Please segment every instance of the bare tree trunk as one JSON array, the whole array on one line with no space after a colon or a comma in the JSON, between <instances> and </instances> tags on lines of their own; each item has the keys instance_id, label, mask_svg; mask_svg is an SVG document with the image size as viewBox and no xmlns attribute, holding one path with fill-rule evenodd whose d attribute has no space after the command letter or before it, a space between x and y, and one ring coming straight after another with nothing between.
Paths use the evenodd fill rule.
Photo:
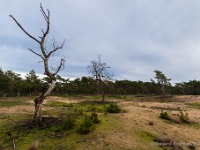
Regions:
<instances>
[{"instance_id":1,"label":"bare tree trunk","mask_svg":"<svg viewBox=\"0 0 200 150\"><path fill-rule=\"evenodd\" d=\"M102 99L102 103L104 103L105 97L104 88L104 84L102 80L100 80L101 91Z\"/></svg>"},{"instance_id":2,"label":"bare tree trunk","mask_svg":"<svg viewBox=\"0 0 200 150\"><path fill-rule=\"evenodd\" d=\"M50 27L50 12L47 8L47 12L45 12L42 6L42 4L40 4L40 10L46 22L46 26L47 24L46 30L41 29L42 35L43 36L39 36L39 39L33 36L27 32L15 18L11 15L9 16L13 19L23 32L40 45L40 49L41 51L39 53L29 48L30 51L41 58L44 63L44 70L45 70L44 74L48 76L51 80L52 81L47 91L34 100L35 106L35 112L34 119L41 119L41 110L42 104L45 98L49 95L50 95L56 84L56 76L57 74L64 66L65 59L61 59L60 61L60 65L56 68L51 67L55 70L51 72L49 69L48 62L50 57L55 54L55 52L59 50L60 49L62 49L65 42L65 39L63 42L61 46L59 46L55 40L54 38L52 41L52 48L51 50L47 50L45 44L46 37L49 33Z\"/></svg>"},{"instance_id":3,"label":"bare tree trunk","mask_svg":"<svg viewBox=\"0 0 200 150\"><path fill-rule=\"evenodd\" d=\"M42 104L45 98L49 95L50 95L50 94L54 88L56 84L56 80L52 80L52 82L47 91L34 100L35 106L35 112L34 119L39 120L40 120L42 115L41 114L41 110Z\"/></svg>"},{"instance_id":4,"label":"bare tree trunk","mask_svg":"<svg viewBox=\"0 0 200 150\"><path fill-rule=\"evenodd\" d=\"M101 95L100 94L100 82L102 81L98 80L97 79L98 84L97 82L98 86L97 84L98 88L97 91L98 89L97 93L97 96Z\"/></svg>"},{"instance_id":5,"label":"bare tree trunk","mask_svg":"<svg viewBox=\"0 0 200 150\"><path fill-rule=\"evenodd\" d=\"M166 94L165 91L165 85L164 84L160 85L162 86L161 89L161 91L163 95L164 98Z\"/></svg>"}]
</instances>

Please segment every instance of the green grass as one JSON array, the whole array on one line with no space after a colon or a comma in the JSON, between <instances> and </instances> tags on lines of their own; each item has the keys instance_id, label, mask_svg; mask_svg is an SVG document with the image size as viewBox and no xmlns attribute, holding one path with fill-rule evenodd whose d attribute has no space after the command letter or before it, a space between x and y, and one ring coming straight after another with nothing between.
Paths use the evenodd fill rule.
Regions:
<instances>
[{"instance_id":1,"label":"green grass","mask_svg":"<svg viewBox=\"0 0 200 150\"><path fill-rule=\"evenodd\" d=\"M82 149L83 147L86 149L95 149L96 144L88 145L88 143L97 143L103 141L99 141L99 137L103 138L108 132L113 130L113 128L121 129L121 124L115 114L109 114L105 113L108 106L111 102L100 103L102 102L96 101L83 102L72 104L65 104L67 103L53 101L51 100L46 103L43 107L49 107L49 109L42 110L42 114L46 116L53 116L61 119L62 123L48 128L42 129L36 127L31 129L21 128L24 123L28 120L30 120L33 118L33 114L11 114L13 115L2 114L0 118L0 149L13 150L13 139L15 139L16 149L19 150L28 149L35 141L39 140L39 145L38 150L47 149L59 150L60 149ZM26 98L11 98L13 99L0 100L0 107L8 107L22 105L26 105L26 100L32 100L33 98L30 99ZM85 135L78 133L78 129L84 120L86 115L93 117L92 122L93 120L92 130ZM113 145L109 141L101 143L102 149L114 149ZM69 118L69 117L74 118L75 122ZM97 120L96 115L99 115ZM91 142L87 142L88 139Z\"/></svg>"},{"instance_id":2,"label":"green grass","mask_svg":"<svg viewBox=\"0 0 200 150\"><path fill-rule=\"evenodd\" d=\"M91 147L87 143L85 139L96 140L94 132L102 130L101 126L104 127L111 126L108 128L113 128L113 122L108 118L112 118L113 121L113 116L109 115L104 116L105 108L110 103L103 103L105 104L94 102L83 102L75 104L68 104L60 102L50 101L43 106L44 107L48 106L53 108L42 111L43 116L44 115L58 117L63 120L63 124L59 125L52 126L52 127L41 130L36 127L32 129L28 129L20 128L20 126L24 124L27 120L29 120L34 116L31 114L7 114L1 117L0 122L0 149L13 150L13 139L15 140L16 148L20 150L23 149L28 149L35 141L39 140L39 145L38 149L81 149L83 145L86 147ZM100 120L99 124L94 123L90 132L85 135L80 135L77 131L84 119L85 115L90 115L95 112L98 113L98 119ZM6 100L0 100L1 107L8 107L22 105L26 105L26 100L22 99L10 99ZM76 120L75 124L72 129L70 125L68 130L68 124L64 121L69 115Z\"/></svg>"},{"instance_id":3,"label":"green grass","mask_svg":"<svg viewBox=\"0 0 200 150\"><path fill-rule=\"evenodd\" d=\"M21 150L22 149L28 149L32 143L34 143L37 139L39 142L39 149L63 149L61 148L68 149L82 149L83 144L86 148L87 146L87 139L97 141L97 137L95 133L103 131L104 132L106 128L110 130L113 126L113 122L115 125L118 121L110 115L105 117L103 114L99 116L99 119L102 120L102 123L95 125L95 130L85 135L79 134L77 130L82 121L84 117L84 116L81 117L77 119L76 125L73 129L69 130L61 130L59 125L53 126L49 128L43 129L45 130L40 130L36 128L30 130L22 129L17 129L15 128L16 124L20 124L24 122L25 120L31 118L27 115L22 116L24 117L15 116L9 117L2 122L0 124L1 131L0 132L0 138L1 136L0 144L2 148L2 149L11 150L13 149L13 138L15 138L16 148L17 149Z\"/></svg>"},{"instance_id":4,"label":"green grass","mask_svg":"<svg viewBox=\"0 0 200 150\"><path fill-rule=\"evenodd\" d=\"M157 139L156 135L152 134L152 133L141 130L137 130L139 131L135 131L135 135L140 138L143 142L144 143L145 143L150 146L149 147L148 149L161 150L163 150L163 148L155 145L154 144Z\"/></svg>"},{"instance_id":5,"label":"green grass","mask_svg":"<svg viewBox=\"0 0 200 150\"><path fill-rule=\"evenodd\" d=\"M196 129L200 129L200 124L196 123L193 123L189 125L191 127Z\"/></svg>"},{"instance_id":6,"label":"green grass","mask_svg":"<svg viewBox=\"0 0 200 150\"><path fill-rule=\"evenodd\" d=\"M189 106L193 108L200 109L200 103L198 102L191 102L193 103L188 103L188 107Z\"/></svg>"},{"instance_id":7,"label":"green grass","mask_svg":"<svg viewBox=\"0 0 200 150\"><path fill-rule=\"evenodd\" d=\"M142 131L138 131L137 130L136 135L140 137L145 141L150 143L151 142L155 141L156 140L156 136L155 136L152 134L148 132Z\"/></svg>"},{"instance_id":8,"label":"green grass","mask_svg":"<svg viewBox=\"0 0 200 150\"><path fill-rule=\"evenodd\" d=\"M62 102L48 101L46 105L45 103L46 106L53 107L73 107L74 105L73 104L69 104Z\"/></svg>"},{"instance_id":9,"label":"green grass","mask_svg":"<svg viewBox=\"0 0 200 150\"><path fill-rule=\"evenodd\" d=\"M9 107L13 106L26 105L26 101L24 100L18 99L14 99L16 100L0 100L0 107Z\"/></svg>"}]
</instances>

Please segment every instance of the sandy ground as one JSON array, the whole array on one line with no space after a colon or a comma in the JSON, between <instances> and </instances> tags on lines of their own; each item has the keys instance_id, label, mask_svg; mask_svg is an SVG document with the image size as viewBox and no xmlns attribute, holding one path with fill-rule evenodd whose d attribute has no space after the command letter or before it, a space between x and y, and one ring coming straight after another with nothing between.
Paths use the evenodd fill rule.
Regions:
<instances>
[{"instance_id":1,"label":"sandy ground","mask_svg":"<svg viewBox=\"0 0 200 150\"><path fill-rule=\"evenodd\" d=\"M176 124L172 124L165 122L159 118L159 115L161 111L160 109L152 109L152 106L162 107L166 108L173 107L179 107L182 109L186 110L189 115L190 120L200 123L200 111L195 109L187 108L184 104L176 103L147 103L142 103L132 104L129 102L125 103L123 102L124 107L128 112L122 116L121 117L124 121L124 126L126 126L127 130L131 128L133 128L133 130L140 130L156 136L157 137L159 137L163 135L167 135L169 137L174 141L180 143L182 143L185 148L184 143L191 143L189 142L195 143L199 143L200 145L200 130L187 126L189 125ZM180 111L171 110L165 110L171 115L180 113L178 112ZM149 121L153 122L153 126L148 125ZM144 105L146 106L148 107L144 107Z\"/></svg>"},{"instance_id":2,"label":"sandy ground","mask_svg":"<svg viewBox=\"0 0 200 150\"><path fill-rule=\"evenodd\" d=\"M150 150L163 149L156 145L157 143L153 142L146 137L142 138L143 134L151 135L158 138L164 136L170 138L177 146L181 146L185 150L189 150L187 144L193 143L197 150L200 149L200 129L188 124L179 124L171 122L168 122L159 118L160 112L161 114L161 109L157 109L162 107L164 111L167 111L170 116L177 116L180 110L184 110L183 112L188 114L190 121L195 122L200 124L200 110L192 108L187 106L186 103L193 102L200 102L200 97L188 96L190 97L181 97L178 102L161 103L157 102L144 102L124 101L119 103L127 112L125 113L117 114L116 117L119 121L119 126L113 124L113 129L109 131L103 132L101 133L106 136L100 137L99 143L105 143L109 141L109 144L112 144L114 149L119 150L123 149L130 150L134 149L141 150ZM99 145L95 148L100 149L104 147ZM172 147L165 147L168 149L172 150ZM153 122L153 125L149 125L149 122Z\"/></svg>"},{"instance_id":3,"label":"sandy ground","mask_svg":"<svg viewBox=\"0 0 200 150\"><path fill-rule=\"evenodd\" d=\"M200 149L200 129L196 128L191 125L185 124L170 123L163 120L159 118L160 113L162 108L172 116L178 115L180 109L188 113L189 120L200 124L200 110L187 106L187 103L194 102L200 102L200 96L188 96L186 97L180 97L179 101L175 102L162 103L156 102L144 102L126 101L122 101L118 103L123 109L127 111L126 113L114 114L119 121L119 125L115 124L111 130L106 130L106 132L100 131L102 132L97 133L97 139L90 141L98 147L95 148L100 149L105 146L105 143L113 145L111 147L116 149L123 149L130 150L135 149L142 150L142 149L146 150L161 149L150 141L147 140L138 134L142 133L146 133L153 136L158 137L163 136L163 135L167 136L175 142L181 145L182 148L188 150L187 144L194 143L196 149ZM9 114L21 112L28 113L34 112L34 105L32 100L27 102L31 105L22 106L6 107L0 108L0 114L4 113ZM68 103L76 103L81 100L55 97L50 97L45 101L58 101ZM154 125L149 125L150 120ZM52 109L47 107L43 109ZM87 149L87 143L84 149Z\"/></svg>"},{"instance_id":4,"label":"sandy ground","mask_svg":"<svg viewBox=\"0 0 200 150\"><path fill-rule=\"evenodd\" d=\"M118 132L112 136L112 133L111 136L115 143L121 143L127 149L137 148L138 149L156 149L160 147L153 145L157 143L154 143L146 141L140 137L140 138L135 134L138 132L144 132L157 137L166 136L173 140L178 145L179 145L184 149L189 149L186 144L192 143L195 145L196 149L200 149L200 129L198 128L192 127L192 125L184 124L170 123L163 120L159 118L160 112L161 114L161 109L157 109L162 107L164 111L168 112L169 115L172 116L179 114L180 109L185 111L183 112L188 114L190 121L195 122L200 124L200 110L192 108L187 106L186 103L193 102L200 102L200 97L196 97L192 96L193 97L185 97L179 102L160 103L158 102L135 102L131 101L125 102L121 102L120 105L128 112L118 115L119 119L122 123L124 127L119 130L115 132ZM149 125L150 120L154 125Z\"/></svg>"}]
</instances>

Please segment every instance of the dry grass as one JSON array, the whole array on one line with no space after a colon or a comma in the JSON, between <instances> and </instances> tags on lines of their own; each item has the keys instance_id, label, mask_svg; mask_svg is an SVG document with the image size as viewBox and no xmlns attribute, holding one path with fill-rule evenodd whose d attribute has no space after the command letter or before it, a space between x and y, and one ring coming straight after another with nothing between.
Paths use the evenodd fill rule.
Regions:
<instances>
[{"instance_id":1,"label":"dry grass","mask_svg":"<svg viewBox=\"0 0 200 150\"><path fill-rule=\"evenodd\" d=\"M187 106L187 103L192 102L200 102L200 97L188 96L181 96L179 100L176 96L177 102L160 103L158 102L149 102L127 101L122 101L117 103L128 112L124 113L116 114L108 114L108 118L112 120L105 121L107 116L100 115L100 117L104 117L105 119L94 132L82 138L87 139L80 143L83 149L114 149L119 150L123 149L127 150L138 149L150 149L152 150L161 149L158 145L152 144L153 140L152 137L156 137L159 141L164 142L168 142L172 141L175 143L179 143L183 149L188 149L187 143L194 143L194 146L198 149L199 148L195 143L200 143L200 131L199 129L187 124L181 124L180 119L177 114L178 114L180 110L184 110L188 113L189 117L192 122L200 123L200 110ZM32 101L28 101L31 105L20 106L16 106L0 108L0 114L4 113L8 114L21 113L27 113L29 114L34 112L34 106ZM52 101L68 103L77 103L81 101L80 99L72 99L56 97L49 97L45 102ZM163 108L169 114L173 121L166 121L159 118L159 115L161 111L160 108ZM43 111L44 110L54 109L52 107L48 107L44 105ZM77 144L74 149L78 146Z\"/></svg>"},{"instance_id":2,"label":"dry grass","mask_svg":"<svg viewBox=\"0 0 200 150\"><path fill-rule=\"evenodd\" d=\"M199 129L194 128L189 125L184 124L180 124L181 122L180 118L177 114L179 113L180 109L182 110L186 110L188 114L191 121L193 122L200 123L200 110L188 107L185 103L181 101L182 102L157 103L159 102L121 102L121 104L127 111L128 112L119 118L124 120L124 126L127 127L123 129L126 129L141 130L147 132L149 132L159 137L163 135L166 135L171 138L175 142L182 142L182 147L186 149L188 143L199 143L200 141L200 133ZM155 107L161 107L167 110L174 122L176 122L177 123L163 121L159 117L161 110L152 108L152 106ZM188 95L188 97L184 96L184 100L190 101L189 100L191 99ZM153 122L153 126L148 125L150 121ZM195 101L194 97L192 97L192 98L193 103ZM198 96L196 101L200 100ZM177 106L179 108L181 108L176 110ZM169 107L174 109L170 110ZM124 131L128 133L130 132L128 131ZM196 147L198 147L197 144Z\"/></svg>"}]
</instances>

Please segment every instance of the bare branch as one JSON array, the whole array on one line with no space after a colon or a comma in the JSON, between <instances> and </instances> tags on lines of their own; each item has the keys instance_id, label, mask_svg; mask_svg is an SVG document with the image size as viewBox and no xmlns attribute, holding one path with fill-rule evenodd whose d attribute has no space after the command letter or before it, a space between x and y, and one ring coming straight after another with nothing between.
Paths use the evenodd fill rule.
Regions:
<instances>
[{"instance_id":1,"label":"bare branch","mask_svg":"<svg viewBox=\"0 0 200 150\"><path fill-rule=\"evenodd\" d=\"M50 12L47 8L48 15L46 14L42 6L42 4L40 4L40 6L41 10L40 10L42 14L46 21L47 25L46 31L45 32L42 30L43 35L41 43L42 42L43 43L46 36L49 32L50 24Z\"/></svg>"},{"instance_id":2,"label":"bare branch","mask_svg":"<svg viewBox=\"0 0 200 150\"><path fill-rule=\"evenodd\" d=\"M37 63L41 63L45 61L40 61Z\"/></svg>"},{"instance_id":3,"label":"bare branch","mask_svg":"<svg viewBox=\"0 0 200 150\"><path fill-rule=\"evenodd\" d=\"M24 33L37 42L40 43L40 41L28 33L21 25L12 15L9 15L16 23Z\"/></svg>"},{"instance_id":4,"label":"bare branch","mask_svg":"<svg viewBox=\"0 0 200 150\"><path fill-rule=\"evenodd\" d=\"M65 41L66 40L64 40L61 46L56 46L54 45L55 48L51 51L49 53L47 56L48 57L52 56L50 55L52 54L58 50L63 48Z\"/></svg>"},{"instance_id":5,"label":"bare branch","mask_svg":"<svg viewBox=\"0 0 200 150\"><path fill-rule=\"evenodd\" d=\"M33 53L40 57L44 60L44 59L41 54L36 53L36 52L29 48L28 50L29 50Z\"/></svg>"},{"instance_id":6,"label":"bare branch","mask_svg":"<svg viewBox=\"0 0 200 150\"><path fill-rule=\"evenodd\" d=\"M61 69L63 66L64 68L64 65L65 59L61 59L60 64L56 71L53 75L55 76Z\"/></svg>"},{"instance_id":7,"label":"bare branch","mask_svg":"<svg viewBox=\"0 0 200 150\"><path fill-rule=\"evenodd\" d=\"M46 14L42 6L42 2L40 5L40 10L43 16L46 21L49 21L50 13L50 12L47 8L48 15Z\"/></svg>"},{"instance_id":8,"label":"bare branch","mask_svg":"<svg viewBox=\"0 0 200 150\"><path fill-rule=\"evenodd\" d=\"M41 27L41 33L42 31L43 35L45 34L43 29ZM41 36L41 38L42 38L42 37Z\"/></svg>"}]
</instances>

